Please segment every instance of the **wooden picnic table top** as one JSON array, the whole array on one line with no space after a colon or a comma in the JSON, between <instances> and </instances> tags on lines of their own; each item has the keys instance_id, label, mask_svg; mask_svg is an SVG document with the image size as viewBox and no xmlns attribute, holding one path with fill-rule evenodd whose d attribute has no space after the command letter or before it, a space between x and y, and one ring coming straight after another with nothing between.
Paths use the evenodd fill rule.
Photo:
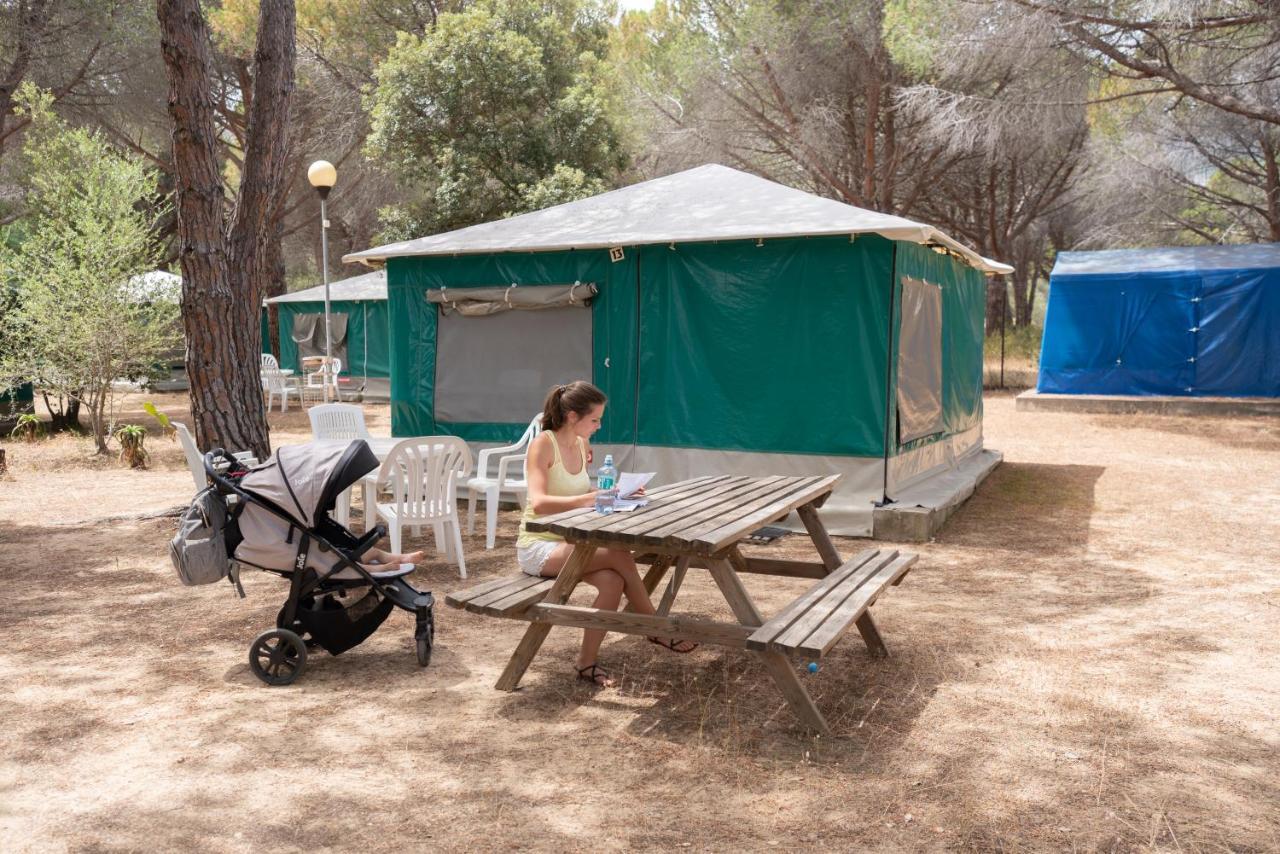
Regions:
<instances>
[{"instance_id":1,"label":"wooden picnic table top","mask_svg":"<svg viewBox=\"0 0 1280 854\"><path fill-rule=\"evenodd\" d=\"M556 533L570 543L662 551L670 553L708 556L717 555L762 526L778 519L803 505L821 506L840 479L841 475L800 477L790 476L757 477L737 476L700 477L667 485L648 493L649 504L633 511L600 514L589 508L564 512L525 523L528 531Z\"/></svg>"}]
</instances>

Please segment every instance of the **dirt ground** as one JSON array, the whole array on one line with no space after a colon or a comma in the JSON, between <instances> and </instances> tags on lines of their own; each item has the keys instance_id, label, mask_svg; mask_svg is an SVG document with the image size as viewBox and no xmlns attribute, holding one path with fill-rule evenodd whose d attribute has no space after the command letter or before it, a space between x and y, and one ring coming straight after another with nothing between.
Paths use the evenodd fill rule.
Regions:
<instances>
[{"instance_id":1,"label":"dirt ground","mask_svg":"<svg viewBox=\"0 0 1280 854\"><path fill-rule=\"evenodd\" d=\"M294 687L266 689L247 670L247 646L257 632L270 626L286 591L275 577L247 574L243 602L226 586L182 588L166 556L174 519L128 519L183 502L193 487L178 447L152 436L153 469L137 473L89 456L88 442L66 437L33 445L6 443L11 469L0 481L0 681L0 851L650 850L1280 850L1280 578L1275 557L1280 503L1280 422L1265 419L1087 416L1015 412L1010 395L986 400L986 442L1006 455L1003 463L922 554L916 570L873 609L892 656L873 660L852 632L805 682L834 728L833 738L805 737L763 671L746 654L706 648L678 657L632 637L607 640L602 659L623 676L620 688L596 692L570 678L577 630L556 629L515 694L492 689L524 626L439 607L438 649L429 669L414 663L411 615L398 611L365 645L334 659L319 652ZM486 553L481 534L466 539L471 584L514 571L514 513L504 513L498 549ZM728 611L708 578L695 570L679 605L718 618ZM750 577L746 583L767 614L796 595L806 582ZM451 567L432 563L416 579L439 596L462 585ZM304 413L271 416L277 445L306 438ZM770 556L809 557L812 549L794 535L757 551ZM373 431L387 431L387 409L369 408ZM171 395L161 407L178 416L184 400Z\"/></svg>"}]
</instances>

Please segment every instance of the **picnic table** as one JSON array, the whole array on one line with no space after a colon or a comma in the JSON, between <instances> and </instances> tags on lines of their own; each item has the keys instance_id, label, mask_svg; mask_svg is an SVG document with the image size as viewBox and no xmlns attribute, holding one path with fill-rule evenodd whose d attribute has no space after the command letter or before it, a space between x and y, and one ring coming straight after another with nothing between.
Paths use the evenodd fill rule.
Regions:
<instances>
[{"instance_id":1,"label":"picnic table","mask_svg":"<svg viewBox=\"0 0 1280 854\"><path fill-rule=\"evenodd\" d=\"M653 490L647 506L631 512L602 515L588 508L548 516L528 524L528 530L558 534L575 547L559 575L549 579L524 575L493 580L447 596L446 604L481 614L531 622L496 685L499 690L514 690L553 626L560 625L639 635L681 638L707 645L744 649L758 657L800 721L810 729L826 734L830 729L797 674L790 657L819 659L855 624L872 654L888 654L869 609L886 587L900 583L918 556L868 548L846 562L840 555L817 513L840 479L837 475L824 477L700 477ZM651 595L669 571L673 574L653 616L566 604L598 548L621 548L636 552L638 562L650 564L643 581ZM745 557L737 545L759 527L787 516L796 510L822 562ZM689 569L707 569L738 622L713 621L671 614L679 590ZM816 583L767 621L742 584L741 573L816 579Z\"/></svg>"}]
</instances>

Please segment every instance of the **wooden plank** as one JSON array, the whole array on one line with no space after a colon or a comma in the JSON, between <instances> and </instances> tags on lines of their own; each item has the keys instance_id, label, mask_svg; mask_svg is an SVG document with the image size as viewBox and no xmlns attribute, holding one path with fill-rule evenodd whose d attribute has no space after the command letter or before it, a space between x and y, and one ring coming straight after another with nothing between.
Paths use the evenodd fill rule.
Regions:
<instances>
[{"instance_id":1,"label":"wooden plank","mask_svg":"<svg viewBox=\"0 0 1280 854\"><path fill-rule=\"evenodd\" d=\"M793 651L850 596L885 566L898 558L897 551L882 552L852 573L842 578L833 586L829 586L826 594L810 606L783 632L774 637L769 643L769 648L781 651Z\"/></svg>"},{"instance_id":2,"label":"wooden plank","mask_svg":"<svg viewBox=\"0 0 1280 854\"><path fill-rule=\"evenodd\" d=\"M830 650L847 629L873 604L884 588L907 572L918 559L917 555L908 553L883 566L842 603L805 639L795 647L796 652L813 657L820 657Z\"/></svg>"},{"instance_id":3,"label":"wooden plank","mask_svg":"<svg viewBox=\"0 0 1280 854\"><path fill-rule=\"evenodd\" d=\"M669 614L679 589L683 582L689 566L689 557L681 557L677 563L675 571L659 605L656 610L659 615L665 616Z\"/></svg>"},{"instance_id":4,"label":"wooden plank","mask_svg":"<svg viewBox=\"0 0 1280 854\"><path fill-rule=\"evenodd\" d=\"M680 517L688 508L698 505L712 496L750 482L750 477L725 477L700 483L672 495L653 501L647 506L631 512L602 515L597 514L592 520L574 525L566 530L565 535L587 535L607 532L611 539L628 532L646 530L663 519Z\"/></svg>"},{"instance_id":5,"label":"wooden plank","mask_svg":"<svg viewBox=\"0 0 1280 854\"><path fill-rule=\"evenodd\" d=\"M787 629L809 608L829 592L832 586L856 571L879 554L879 549L870 549L861 552L834 573L825 575L826 580L815 585L791 603L756 631L748 641L748 648L759 650L768 649L771 641Z\"/></svg>"},{"instance_id":6,"label":"wooden plank","mask_svg":"<svg viewBox=\"0 0 1280 854\"><path fill-rule=\"evenodd\" d=\"M538 524L553 523L559 525L570 525L574 522L594 518L598 516L593 508L579 508L538 518ZM665 485L646 494L651 500L660 498L669 497L671 493L683 487L696 484L703 481L714 479L718 476L705 476Z\"/></svg>"},{"instance_id":7,"label":"wooden plank","mask_svg":"<svg viewBox=\"0 0 1280 854\"><path fill-rule=\"evenodd\" d=\"M889 654L870 612L867 611L860 615L855 623L866 645L873 656L885 657Z\"/></svg>"},{"instance_id":8,"label":"wooden plank","mask_svg":"<svg viewBox=\"0 0 1280 854\"><path fill-rule=\"evenodd\" d=\"M456 608L462 608L464 603L472 599L509 583L514 579L507 576L487 581L463 590L448 594L446 598L446 604Z\"/></svg>"},{"instance_id":9,"label":"wooden plank","mask_svg":"<svg viewBox=\"0 0 1280 854\"><path fill-rule=\"evenodd\" d=\"M539 584L543 579L539 577L532 576L522 573L521 577L511 578L506 585L499 587L471 599L463 605L469 610L478 610L510 595Z\"/></svg>"},{"instance_id":10,"label":"wooden plank","mask_svg":"<svg viewBox=\"0 0 1280 854\"><path fill-rule=\"evenodd\" d=\"M840 479L842 475L834 475L823 479L811 488L790 494L762 508L755 513L741 518L707 533L698 534L693 544L698 553L714 554L736 542L758 527L783 517L793 509L831 491Z\"/></svg>"},{"instance_id":11,"label":"wooden plank","mask_svg":"<svg viewBox=\"0 0 1280 854\"><path fill-rule=\"evenodd\" d=\"M780 652L756 652L763 664L795 714L807 728L823 734L829 734L829 727L804 687L790 663ZM740 622L747 626L759 626L762 621L761 615L727 560L711 561L708 569Z\"/></svg>"},{"instance_id":12,"label":"wooden plank","mask_svg":"<svg viewBox=\"0 0 1280 854\"><path fill-rule=\"evenodd\" d=\"M498 690L513 691L518 685L520 680L540 648L551 628L551 624L534 622L529 626L495 686ZM554 604L564 604L574 588L580 581L596 550L593 545L577 545L556 579L551 589L546 595L544 601Z\"/></svg>"},{"instance_id":13,"label":"wooden plank","mask_svg":"<svg viewBox=\"0 0 1280 854\"><path fill-rule=\"evenodd\" d=\"M672 637L713 645L737 648L744 648L750 628L736 624L703 620L685 617L657 616L602 610L589 607L540 603L531 607L526 614L528 618L554 624L645 636Z\"/></svg>"},{"instance_id":14,"label":"wooden plank","mask_svg":"<svg viewBox=\"0 0 1280 854\"><path fill-rule=\"evenodd\" d=\"M842 565L843 560L839 553L816 510L811 504L799 506L796 511L805 527L821 559L830 572Z\"/></svg>"},{"instance_id":15,"label":"wooden plank","mask_svg":"<svg viewBox=\"0 0 1280 854\"><path fill-rule=\"evenodd\" d=\"M823 564L810 561L802 561L768 558L752 557L743 557L743 563L734 565L735 570L741 573L770 575L782 577L820 579L826 576L828 571Z\"/></svg>"},{"instance_id":16,"label":"wooden plank","mask_svg":"<svg viewBox=\"0 0 1280 854\"><path fill-rule=\"evenodd\" d=\"M769 575L782 577L818 579L826 577L827 569L823 564L811 561L801 561L750 556L743 558L743 564L734 564L734 570L740 573ZM640 564L653 564L660 559L669 559L669 555L651 552L637 554L635 560ZM690 556L690 568L706 568L708 560L713 559L701 556Z\"/></svg>"},{"instance_id":17,"label":"wooden plank","mask_svg":"<svg viewBox=\"0 0 1280 854\"><path fill-rule=\"evenodd\" d=\"M539 583L511 593L505 597L482 606L473 602L465 604L467 610L492 616L503 617L509 617L518 615L530 605L541 601L554 584L554 578L542 578Z\"/></svg>"},{"instance_id":18,"label":"wooden plank","mask_svg":"<svg viewBox=\"0 0 1280 854\"><path fill-rule=\"evenodd\" d=\"M780 477L754 479L734 490L711 498L696 506L693 511L662 525L646 530L638 541L647 545L685 546L692 538L687 532L716 526L739 515L748 514L758 507L761 500L772 500L781 490L799 488L792 478Z\"/></svg>"},{"instance_id":19,"label":"wooden plank","mask_svg":"<svg viewBox=\"0 0 1280 854\"><path fill-rule=\"evenodd\" d=\"M568 538L572 536L578 541L596 531L606 527L623 528L645 524L645 520L666 513L692 497L715 489L717 484L740 479L726 476L683 482L673 485L673 491L651 501L648 506L627 513L597 514L592 510L583 517L575 518L572 524L549 521L552 517L532 521L526 524L526 529L534 532L547 531Z\"/></svg>"}]
</instances>

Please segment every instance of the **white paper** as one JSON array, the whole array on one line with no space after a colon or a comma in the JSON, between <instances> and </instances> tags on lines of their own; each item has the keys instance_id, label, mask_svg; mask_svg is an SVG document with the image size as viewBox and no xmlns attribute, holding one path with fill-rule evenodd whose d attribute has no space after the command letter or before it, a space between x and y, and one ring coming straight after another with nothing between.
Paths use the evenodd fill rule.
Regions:
<instances>
[{"instance_id":1,"label":"white paper","mask_svg":"<svg viewBox=\"0 0 1280 854\"><path fill-rule=\"evenodd\" d=\"M639 489L643 487L655 476L657 472L639 473L625 472L620 474L617 486L617 494L619 498L627 498L631 496Z\"/></svg>"},{"instance_id":2,"label":"white paper","mask_svg":"<svg viewBox=\"0 0 1280 854\"><path fill-rule=\"evenodd\" d=\"M613 507L614 512L629 512L645 506L650 502L647 498L642 497L632 499L616 498Z\"/></svg>"}]
</instances>

